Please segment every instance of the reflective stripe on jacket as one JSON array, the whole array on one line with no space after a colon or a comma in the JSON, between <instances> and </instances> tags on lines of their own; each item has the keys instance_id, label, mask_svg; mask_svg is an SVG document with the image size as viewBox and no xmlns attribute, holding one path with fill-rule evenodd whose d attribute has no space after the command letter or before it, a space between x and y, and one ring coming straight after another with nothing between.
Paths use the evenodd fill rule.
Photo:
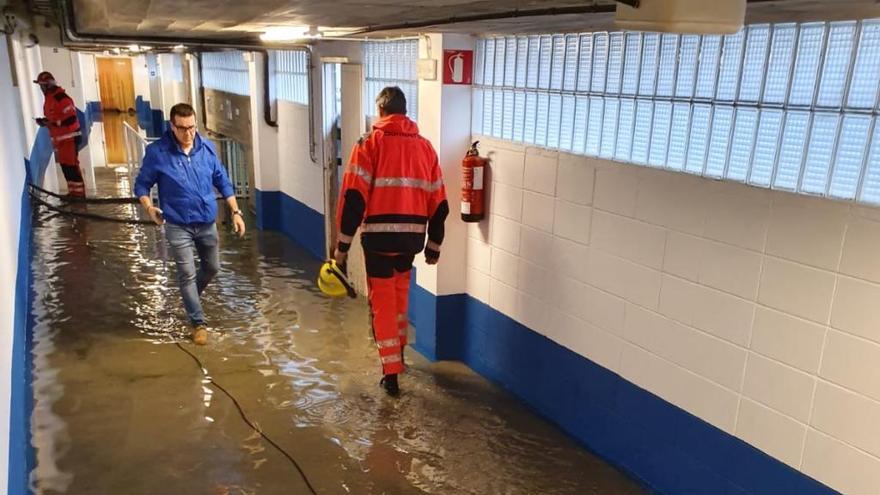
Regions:
<instances>
[{"instance_id":1,"label":"reflective stripe on jacket","mask_svg":"<svg viewBox=\"0 0 880 495\"><path fill-rule=\"evenodd\" d=\"M437 252L444 236L443 225L448 210L445 188L437 155L430 142L419 134L418 126L404 115L393 114L382 118L374 124L372 132L360 140L354 148L343 178L337 214L341 243L350 243L358 227L362 228L362 242L365 249L381 253L414 254L424 249L426 233Z\"/></svg>"},{"instance_id":2,"label":"reflective stripe on jacket","mask_svg":"<svg viewBox=\"0 0 880 495\"><path fill-rule=\"evenodd\" d=\"M81 135L79 122L74 101L61 87L56 87L45 95L44 104L44 115L47 120L47 126L53 142L60 142Z\"/></svg>"}]
</instances>

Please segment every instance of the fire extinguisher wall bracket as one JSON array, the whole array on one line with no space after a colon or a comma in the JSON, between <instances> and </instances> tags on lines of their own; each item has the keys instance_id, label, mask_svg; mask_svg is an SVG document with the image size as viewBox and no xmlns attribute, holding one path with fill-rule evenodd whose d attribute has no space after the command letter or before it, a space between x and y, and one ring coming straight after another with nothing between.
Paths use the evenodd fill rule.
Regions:
<instances>
[{"instance_id":1,"label":"fire extinguisher wall bracket","mask_svg":"<svg viewBox=\"0 0 880 495\"><path fill-rule=\"evenodd\" d=\"M488 160L480 156L477 148L478 142L473 142L462 162L461 218L465 222L473 223L481 221L485 216L485 175Z\"/></svg>"}]
</instances>

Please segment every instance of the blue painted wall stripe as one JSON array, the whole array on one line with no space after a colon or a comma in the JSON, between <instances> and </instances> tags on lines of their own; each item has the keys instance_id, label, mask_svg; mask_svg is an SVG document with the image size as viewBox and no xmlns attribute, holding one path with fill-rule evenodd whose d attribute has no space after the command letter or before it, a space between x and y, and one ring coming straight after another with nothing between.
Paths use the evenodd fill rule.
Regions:
<instances>
[{"instance_id":1,"label":"blue painted wall stripe","mask_svg":"<svg viewBox=\"0 0 880 495\"><path fill-rule=\"evenodd\" d=\"M259 229L280 231L297 243L318 259L325 259L325 240L324 215L286 194L278 191L264 191L256 190L257 225Z\"/></svg>"},{"instance_id":2,"label":"blue painted wall stripe","mask_svg":"<svg viewBox=\"0 0 880 495\"><path fill-rule=\"evenodd\" d=\"M32 314L30 304L33 299L31 283L31 210L26 185L22 190L21 205L21 223L19 237L18 261L15 292L15 308L12 350L9 457L8 482L8 493L13 494L28 493L28 478L35 462L35 454L31 446L30 423L33 400L31 381L31 330L33 326Z\"/></svg>"},{"instance_id":3,"label":"blue painted wall stripe","mask_svg":"<svg viewBox=\"0 0 880 495\"><path fill-rule=\"evenodd\" d=\"M588 449L660 493L673 494L831 494L835 491L725 432L631 383L615 373L554 342L468 295L435 296L415 284L411 289L410 318L417 330L415 348L431 359L460 360L477 372L512 392L542 416L558 425Z\"/></svg>"},{"instance_id":4,"label":"blue painted wall stripe","mask_svg":"<svg viewBox=\"0 0 880 495\"><path fill-rule=\"evenodd\" d=\"M255 202L256 208L256 213L257 227L262 230L280 230L280 192L266 192L256 189L255 192L256 198Z\"/></svg>"},{"instance_id":5,"label":"blue painted wall stripe","mask_svg":"<svg viewBox=\"0 0 880 495\"><path fill-rule=\"evenodd\" d=\"M167 122L164 118L164 112L160 109L153 109L149 100L145 100L143 96L137 95L135 103L135 108L138 120L139 127L145 130L148 137L161 137L167 127Z\"/></svg>"}]
</instances>

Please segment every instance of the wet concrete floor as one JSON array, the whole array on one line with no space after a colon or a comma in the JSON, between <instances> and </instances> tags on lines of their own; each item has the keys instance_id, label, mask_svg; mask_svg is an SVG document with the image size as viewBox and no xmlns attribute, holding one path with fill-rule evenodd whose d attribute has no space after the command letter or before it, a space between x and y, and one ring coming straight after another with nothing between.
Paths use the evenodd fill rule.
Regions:
<instances>
[{"instance_id":1,"label":"wet concrete floor","mask_svg":"<svg viewBox=\"0 0 880 495\"><path fill-rule=\"evenodd\" d=\"M279 233L257 231L252 217L246 239L237 240L226 225L221 226L221 272L202 298L212 329L207 347L189 344L182 306L159 228L69 218L39 208L35 214L33 271L35 324L32 347L34 408L32 424L36 461L30 484L38 494L311 494L293 459L319 494L638 494L645 489L590 454L502 390L458 363L430 363L411 349L407 349L408 373L401 378L402 396L394 400L379 389L380 372L364 300L331 300L320 295L313 283L319 263ZM98 175L100 194L125 196L130 189L126 177L103 169ZM89 212L132 218L138 213L133 205L88 205ZM242 412L272 443L249 426Z\"/></svg>"}]
</instances>

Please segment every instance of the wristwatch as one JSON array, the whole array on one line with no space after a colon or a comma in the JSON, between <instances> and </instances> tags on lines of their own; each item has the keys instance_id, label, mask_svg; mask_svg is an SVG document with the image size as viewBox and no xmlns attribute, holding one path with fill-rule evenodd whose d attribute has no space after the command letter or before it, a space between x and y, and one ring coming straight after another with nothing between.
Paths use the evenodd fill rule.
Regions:
<instances>
[{"instance_id":1,"label":"wristwatch","mask_svg":"<svg viewBox=\"0 0 880 495\"><path fill-rule=\"evenodd\" d=\"M243 217L243 212L240 210L236 210L232 212L232 215L237 215Z\"/></svg>"}]
</instances>

